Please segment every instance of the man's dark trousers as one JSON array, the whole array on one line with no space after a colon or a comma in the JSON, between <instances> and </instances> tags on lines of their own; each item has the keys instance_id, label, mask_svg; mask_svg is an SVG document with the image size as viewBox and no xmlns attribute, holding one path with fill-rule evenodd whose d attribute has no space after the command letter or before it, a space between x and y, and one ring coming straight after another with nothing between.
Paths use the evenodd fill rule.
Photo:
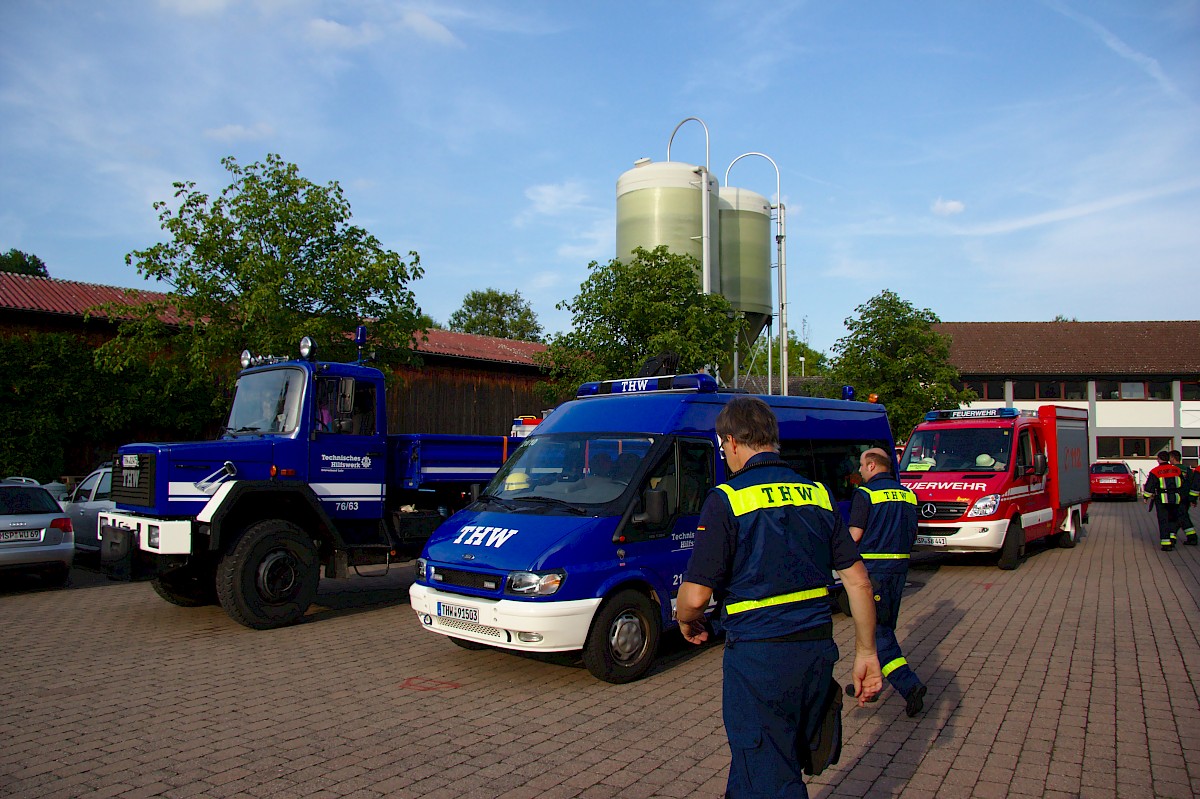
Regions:
<instances>
[{"instance_id":1,"label":"man's dark trousers","mask_svg":"<svg viewBox=\"0 0 1200 799\"><path fill-rule=\"evenodd\" d=\"M724 649L723 715L731 751L731 759L726 796L730 799L807 799L808 794L803 781L802 764L796 756L797 746L806 747L820 725L822 706L838 655L837 645L831 640L789 642L727 641Z\"/></svg>"},{"instance_id":2,"label":"man's dark trousers","mask_svg":"<svg viewBox=\"0 0 1200 799\"><path fill-rule=\"evenodd\" d=\"M884 675L899 694L906 697L922 684L905 659L895 633L907 571L871 573L872 584L875 588L877 619L875 637L878 656Z\"/></svg>"}]
</instances>

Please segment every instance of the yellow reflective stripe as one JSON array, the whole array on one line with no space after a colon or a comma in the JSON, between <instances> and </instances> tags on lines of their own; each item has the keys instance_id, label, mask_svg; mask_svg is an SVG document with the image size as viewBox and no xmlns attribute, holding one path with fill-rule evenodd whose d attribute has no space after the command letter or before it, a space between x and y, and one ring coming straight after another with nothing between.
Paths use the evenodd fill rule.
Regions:
<instances>
[{"instance_id":1,"label":"yellow reflective stripe","mask_svg":"<svg viewBox=\"0 0 1200 799\"><path fill-rule=\"evenodd\" d=\"M833 507L827 492L821 484L773 483L755 485L741 489L735 489L727 484L721 484L717 487L724 492L729 500L734 516L741 516L757 510L790 506L815 506L832 511Z\"/></svg>"},{"instance_id":2,"label":"yellow reflective stripe","mask_svg":"<svg viewBox=\"0 0 1200 799\"><path fill-rule=\"evenodd\" d=\"M864 559L908 559L911 557L907 554L885 553L862 553L861 556Z\"/></svg>"},{"instance_id":3,"label":"yellow reflective stripe","mask_svg":"<svg viewBox=\"0 0 1200 799\"><path fill-rule=\"evenodd\" d=\"M881 668L882 676L886 678L889 674L901 666L907 665L907 660L903 657L892 660Z\"/></svg>"},{"instance_id":4,"label":"yellow reflective stripe","mask_svg":"<svg viewBox=\"0 0 1200 799\"><path fill-rule=\"evenodd\" d=\"M829 592L827 587L813 589L765 598L760 600L746 600L726 605L726 612L731 615L749 610L803 601L820 597L827 596Z\"/></svg>"},{"instance_id":5,"label":"yellow reflective stripe","mask_svg":"<svg viewBox=\"0 0 1200 799\"><path fill-rule=\"evenodd\" d=\"M904 502L915 506L917 503L916 495L912 491L905 489L879 489L873 490L861 485L860 489L868 494L873 505L885 502Z\"/></svg>"}]
</instances>

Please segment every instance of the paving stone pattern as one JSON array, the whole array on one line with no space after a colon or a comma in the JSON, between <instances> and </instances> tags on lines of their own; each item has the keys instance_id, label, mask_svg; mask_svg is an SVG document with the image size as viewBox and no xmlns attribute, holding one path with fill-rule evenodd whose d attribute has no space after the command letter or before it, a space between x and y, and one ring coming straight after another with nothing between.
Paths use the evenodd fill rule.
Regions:
<instances>
[{"instance_id":1,"label":"paving stone pattern","mask_svg":"<svg viewBox=\"0 0 1200 799\"><path fill-rule=\"evenodd\" d=\"M71 589L49 590L0 578L0 797L445 797L453 799L722 796L729 760L720 715L720 645L697 650L668 635L654 673L638 683L617 687L596 681L579 665L489 651L469 652L421 629L406 603L411 564L322 584L319 602L303 625L264 633L239 627L216 608L180 609L158 599L148 584L117 584L77 568ZM1034 545L1020 570L1003 573L979 558L918 557L900 619L906 654L930 688L925 714L910 720L889 688L880 703L846 713L843 761L809 784L813 797L1192 797L1200 794L1200 546L1161 553L1151 517L1140 504L1094 504L1086 538L1072 551ZM838 615L835 628L844 655L851 653L852 622ZM848 680L848 655L836 674Z\"/></svg>"}]
</instances>

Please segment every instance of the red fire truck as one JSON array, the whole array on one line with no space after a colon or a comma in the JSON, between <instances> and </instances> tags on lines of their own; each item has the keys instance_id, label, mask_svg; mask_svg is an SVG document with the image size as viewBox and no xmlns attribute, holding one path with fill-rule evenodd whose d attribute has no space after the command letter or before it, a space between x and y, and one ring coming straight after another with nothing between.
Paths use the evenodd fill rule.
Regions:
<instances>
[{"instance_id":1,"label":"red fire truck","mask_svg":"<svg viewBox=\"0 0 1200 799\"><path fill-rule=\"evenodd\" d=\"M1032 411L1008 408L938 410L929 412L909 438L900 463L901 481L915 492L918 502L919 532L914 549L956 553L998 552L1000 569L1015 569L1020 565L1027 542L1050 536L1061 547L1073 547L1081 534L1090 498L1088 416L1086 409L1047 405Z\"/></svg>"}]
</instances>

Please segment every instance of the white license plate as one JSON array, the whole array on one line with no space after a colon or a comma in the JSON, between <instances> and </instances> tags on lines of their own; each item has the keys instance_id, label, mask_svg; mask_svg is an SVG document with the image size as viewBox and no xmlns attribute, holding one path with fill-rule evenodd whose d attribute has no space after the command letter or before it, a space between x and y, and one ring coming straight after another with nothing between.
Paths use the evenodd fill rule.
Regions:
<instances>
[{"instance_id":1,"label":"white license plate","mask_svg":"<svg viewBox=\"0 0 1200 799\"><path fill-rule=\"evenodd\" d=\"M1102 484L1116 484L1118 481L1114 478L1101 478L1097 481Z\"/></svg>"},{"instance_id":2,"label":"white license plate","mask_svg":"<svg viewBox=\"0 0 1200 799\"><path fill-rule=\"evenodd\" d=\"M938 546L946 546L947 542L947 537L918 535L915 541L915 545Z\"/></svg>"},{"instance_id":3,"label":"white license plate","mask_svg":"<svg viewBox=\"0 0 1200 799\"><path fill-rule=\"evenodd\" d=\"M451 618L459 620L475 622L479 622L479 613L478 609L438 602L437 607L438 615L441 617Z\"/></svg>"},{"instance_id":4,"label":"white license plate","mask_svg":"<svg viewBox=\"0 0 1200 799\"><path fill-rule=\"evenodd\" d=\"M7 530L5 531L0 531L0 541L41 541L41 530Z\"/></svg>"}]
</instances>

